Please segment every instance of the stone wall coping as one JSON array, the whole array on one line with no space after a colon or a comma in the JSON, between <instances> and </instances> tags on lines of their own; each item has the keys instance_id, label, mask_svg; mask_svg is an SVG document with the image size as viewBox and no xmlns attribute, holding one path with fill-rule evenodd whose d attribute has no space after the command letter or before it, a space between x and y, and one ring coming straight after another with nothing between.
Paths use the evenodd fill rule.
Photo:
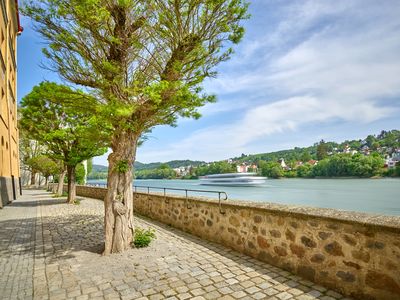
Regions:
<instances>
[{"instance_id":1,"label":"stone wall coping","mask_svg":"<svg viewBox=\"0 0 400 300\"><path fill-rule=\"evenodd\" d=\"M328 208L322 208L299 205L290 205L267 202L259 202L240 200L222 200L222 209L229 207L233 209L251 208L261 212L272 212L277 215L295 217L305 219L318 218L335 222L339 221L340 222L349 224L366 226L376 230L383 229L393 232L400 233L400 217L376 214L350 211ZM219 205L219 201L211 198L203 197L195 197L191 196L187 199L194 205L193 199L196 202ZM167 194L168 199L174 199L185 200L185 196ZM150 195L164 198L163 193L150 193ZM107 189L102 187L82 186L85 187L100 189ZM137 192L137 194L144 195L148 195L147 193Z\"/></svg>"},{"instance_id":2,"label":"stone wall coping","mask_svg":"<svg viewBox=\"0 0 400 300\"><path fill-rule=\"evenodd\" d=\"M350 224L367 226L371 228L388 230L392 232L400 233L400 217L359 212L341 210L337 209L312 207L308 206L279 204L268 202L259 202L240 200L222 200L222 209L227 207L235 209L247 208L251 208L261 212L272 212L277 215L295 217L303 219L313 219L318 218L335 222L339 221L340 222ZM217 200L205 197L194 197L192 196L188 199L196 202L219 205L219 201ZM167 195L168 199L176 199L185 200L184 197L177 195ZM150 195L164 198L163 194L151 193ZM147 193L138 192L138 194L147 195Z\"/></svg>"}]
</instances>

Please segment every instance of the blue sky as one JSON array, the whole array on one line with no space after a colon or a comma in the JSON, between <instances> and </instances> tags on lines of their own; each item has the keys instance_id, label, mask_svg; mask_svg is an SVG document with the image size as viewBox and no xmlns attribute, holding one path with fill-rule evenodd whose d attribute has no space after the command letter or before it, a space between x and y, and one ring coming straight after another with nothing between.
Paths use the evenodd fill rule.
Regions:
<instances>
[{"instance_id":1,"label":"blue sky","mask_svg":"<svg viewBox=\"0 0 400 300\"><path fill-rule=\"evenodd\" d=\"M310 145L319 140L339 141L362 138L371 133L400 128L400 0L375 1L369 0L308 1L261 0L251 1L250 12L253 16L245 22L246 34L231 60L220 65L218 78L205 82L205 91L218 95L218 102L201 108L203 116L200 120L180 119L177 128L163 126L155 128L144 145L138 149L137 160L141 162L165 161L183 159L214 161L245 154L266 152ZM22 17L22 25L25 29L18 41L18 98L20 99L42 80L59 80L57 75L38 67L43 60L41 49L44 45L39 36L32 30L30 21ZM95 163L107 165L107 155L93 159Z\"/></svg>"}]
</instances>

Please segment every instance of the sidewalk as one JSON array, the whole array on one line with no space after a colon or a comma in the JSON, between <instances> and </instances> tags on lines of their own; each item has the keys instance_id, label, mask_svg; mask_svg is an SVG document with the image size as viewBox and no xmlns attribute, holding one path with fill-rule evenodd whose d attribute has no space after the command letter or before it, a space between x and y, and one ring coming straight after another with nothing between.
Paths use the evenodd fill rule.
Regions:
<instances>
[{"instance_id":1,"label":"sidewalk","mask_svg":"<svg viewBox=\"0 0 400 300\"><path fill-rule=\"evenodd\" d=\"M0 299L167 299L291 299L302 300L321 299L325 300L344 299L341 295L293 275L287 272L210 242L205 241L162 224L143 218L135 217L136 226L155 228L157 237L148 248L130 250L124 253L104 257L100 255L103 245L103 202L92 199L83 199L79 205L65 205L65 198L55 199L47 192L35 190L26 190L21 198L0 211Z\"/></svg>"}]
</instances>

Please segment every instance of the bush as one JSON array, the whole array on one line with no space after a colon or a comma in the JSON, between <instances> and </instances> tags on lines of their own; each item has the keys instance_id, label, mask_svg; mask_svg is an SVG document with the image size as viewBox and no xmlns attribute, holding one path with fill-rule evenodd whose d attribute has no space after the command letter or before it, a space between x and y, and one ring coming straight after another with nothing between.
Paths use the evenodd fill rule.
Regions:
<instances>
[{"instance_id":1,"label":"bush","mask_svg":"<svg viewBox=\"0 0 400 300\"><path fill-rule=\"evenodd\" d=\"M134 239L133 243L135 247L140 248L149 246L150 242L156 237L155 234L155 230L153 229L147 229L147 230L140 228L136 228L134 232Z\"/></svg>"}]
</instances>

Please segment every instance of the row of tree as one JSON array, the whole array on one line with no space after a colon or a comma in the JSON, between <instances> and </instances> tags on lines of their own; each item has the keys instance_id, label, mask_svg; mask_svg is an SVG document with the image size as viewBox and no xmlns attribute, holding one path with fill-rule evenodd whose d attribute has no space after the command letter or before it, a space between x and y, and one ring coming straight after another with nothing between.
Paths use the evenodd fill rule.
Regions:
<instances>
[{"instance_id":1,"label":"row of tree","mask_svg":"<svg viewBox=\"0 0 400 300\"><path fill-rule=\"evenodd\" d=\"M194 170L195 175L198 176L202 176L210 174L232 173L236 173L236 165L228 163L229 162L223 161L219 161L221 162L216 162L206 165L200 166Z\"/></svg>"},{"instance_id":2,"label":"row of tree","mask_svg":"<svg viewBox=\"0 0 400 300\"><path fill-rule=\"evenodd\" d=\"M135 178L138 179L172 179L176 178L176 172L171 168L167 165L164 164L159 166L159 167L155 169L151 169L141 170L135 172Z\"/></svg>"},{"instance_id":3,"label":"row of tree","mask_svg":"<svg viewBox=\"0 0 400 300\"><path fill-rule=\"evenodd\" d=\"M32 186L36 186L36 178L38 173L43 176L45 180L44 184L47 186L50 178L52 178L54 182L60 183L58 189L57 194L61 195L65 181L65 167L63 161L55 158L53 154L48 150L46 146L42 144L38 141L33 139L21 124L21 118L20 121L20 134L19 147L21 164L21 168L29 173L30 177L29 181ZM76 181L79 185L84 183L88 173L92 172L92 160L90 159L86 161L86 171L83 164L79 163L76 167L75 172ZM38 185L42 184L39 180Z\"/></svg>"},{"instance_id":4,"label":"row of tree","mask_svg":"<svg viewBox=\"0 0 400 300\"><path fill-rule=\"evenodd\" d=\"M260 162L259 165L260 173L264 176L271 178L290 177L300 177L304 178L323 177L370 177L383 175L384 171L383 167L384 165L384 161L379 154L377 154L366 156L359 154L354 155L348 154L336 154L321 160L315 165L313 165L306 163L290 170L284 170L278 162Z\"/></svg>"},{"instance_id":5,"label":"row of tree","mask_svg":"<svg viewBox=\"0 0 400 300\"><path fill-rule=\"evenodd\" d=\"M67 174L68 190L68 203L74 203L76 195L77 167L80 175L82 174L82 162L95 156L104 154L107 150L107 128L98 125L91 115L75 109L73 105L67 105L72 101L76 101L83 97L91 97L82 92L74 90L64 85L48 82L42 82L23 98L19 110L21 117L19 121L20 129L28 144L32 144L32 139L41 146L42 154L26 160L26 165L30 166L33 176L35 172L40 172L47 178L52 175L58 178L59 185L57 194L62 195L64 179Z\"/></svg>"}]
</instances>

